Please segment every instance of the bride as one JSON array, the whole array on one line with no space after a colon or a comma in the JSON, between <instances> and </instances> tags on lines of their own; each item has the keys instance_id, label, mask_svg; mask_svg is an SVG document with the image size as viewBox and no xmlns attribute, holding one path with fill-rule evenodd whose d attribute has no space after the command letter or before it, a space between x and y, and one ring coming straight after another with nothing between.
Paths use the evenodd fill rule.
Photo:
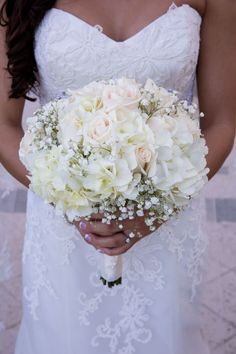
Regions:
<instances>
[{"instance_id":1,"label":"bride","mask_svg":"<svg viewBox=\"0 0 236 354\"><path fill-rule=\"evenodd\" d=\"M177 0L174 4L167 0L122 0L118 1L104 0L61 0L57 1L23 0L12 1L8 0L2 4L1 20L0 65L0 158L5 168L28 188L27 172L18 159L19 144L23 134L21 120L25 99L29 99L29 92L37 92L41 105L61 95L69 88L74 89L96 80L128 76L142 83L149 77L161 86L178 91L181 97L191 101L199 98L200 106L205 115L201 122L201 127L209 148L207 160L210 170L209 179L217 172L232 148L235 134L236 50L236 4L230 0ZM143 219L134 220L135 228L146 236L139 240L132 239L130 243L125 242L130 226L125 223L122 232L115 227L104 226L100 221L88 223L84 221L71 225L55 214L53 206L47 205L29 190L28 197L26 232L23 255L23 315L16 346L15 354L135 354L209 354L201 329L199 305L207 239L201 227L202 198L195 199L184 212L168 221L151 234L147 232ZM124 254L123 284L109 289L101 284L97 270L101 253L112 255Z\"/></svg>"}]
</instances>

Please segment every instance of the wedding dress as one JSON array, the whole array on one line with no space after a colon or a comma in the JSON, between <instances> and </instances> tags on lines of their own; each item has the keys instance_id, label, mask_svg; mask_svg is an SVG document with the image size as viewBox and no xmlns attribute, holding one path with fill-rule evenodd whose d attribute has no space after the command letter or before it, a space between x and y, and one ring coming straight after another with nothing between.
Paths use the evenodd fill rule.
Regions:
<instances>
[{"instance_id":1,"label":"wedding dress","mask_svg":"<svg viewBox=\"0 0 236 354\"><path fill-rule=\"evenodd\" d=\"M201 215L202 211L201 198L193 201L189 208L163 225L155 232L140 241L124 255L124 272L122 285L110 289L102 285L99 279L98 265L101 255L92 247L84 241L74 226L68 224L60 217L56 215L52 206L46 204L32 192L28 192L27 222L23 256L23 316L17 341L15 354L161 354L208 354L208 349L202 336L199 309L199 301L207 240L201 229ZM40 88L39 96L42 104L61 95L68 88L75 89L94 80L107 79L124 76L132 77L143 83L149 77L166 88L178 90L183 97L191 101L193 97L196 67L199 49L201 18L197 11L188 5L177 6L173 5L168 11L133 36L122 42L118 42L110 38L102 32L100 26L92 26L81 19L65 11L53 8L47 12L35 34L35 55L39 71Z\"/></svg>"}]
</instances>

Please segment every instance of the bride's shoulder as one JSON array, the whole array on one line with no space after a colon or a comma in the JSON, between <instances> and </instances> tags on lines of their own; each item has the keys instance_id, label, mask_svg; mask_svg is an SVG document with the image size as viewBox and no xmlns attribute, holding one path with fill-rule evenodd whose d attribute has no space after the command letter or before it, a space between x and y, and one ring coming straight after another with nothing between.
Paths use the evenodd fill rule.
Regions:
<instances>
[{"instance_id":1,"label":"bride's shoulder","mask_svg":"<svg viewBox=\"0 0 236 354\"><path fill-rule=\"evenodd\" d=\"M181 1L175 1L174 3L179 6L187 4L188 5L193 8L203 17L206 9L206 4L207 0L183 0Z\"/></svg>"},{"instance_id":2,"label":"bride's shoulder","mask_svg":"<svg viewBox=\"0 0 236 354\"><path fill-rule=\"evenodd\" d=\"M227 15L229 15L229 17L233 16L235 21L236 1L232 0L191 0L195 5L195 7L199 9L202 14L205 15L206 13L214 15L218 13L218 14L222 13L222 16Z\"/></svg>"},{"instance_id":3,"label":"bride's shoulder","mask_svg":"<svg viewBox=\"0 0 236 354\"><path fill-rule=\"evenodd\" d=\"M214 23L218 22L220 25L220 22L227 24L229 28L232 24L234 28L235 26L236 10L236 1L232 0L205 0L206 5L205 8L205 14L207 18L212 18L212 19Z\"/></svg>"},{"instance_id":4,"label":"bride's shoulder","mask_svg":"<svg viewBox=\"0 0 236 354\"><path fill-rule=\"evenodd\" d=\"M204 16L206 10L206 6L207 0L189 0L188 3L189 5L197 10L201 16Z\"/></svg>"},{"instance_id":5,"label":"bride's shoulder","mask_svg":"<svg viewBox=\"0 0 236 354\"><path fill-rule=\"evenodd\" d=\"M229 25L231 20L235 23L236 13L236 1L234 0L188 0L184 1L184 0L180 2L182 3L180 4L187 4L199 12L199 13L203 18L208 17L206 18L212 17L214 21L221 20L219 21L225 20L225 19L229 21Z\"/></svg>"},{"instance_id":6,"label":"bride's shoulder","mask_svg":"<svg viewBox=\"0 0 236 354\"><path fill-rule=\"evenodd\" d=\"M211 15L212 14L220 13L223 15L227 15L227 13L230 17L233 15L235 21L236 1L232 0L187 0L185 1L181 1L181 3L187 4L189 5L198 11L203 18L206 13Z\"/></svg>"}]
</instances>

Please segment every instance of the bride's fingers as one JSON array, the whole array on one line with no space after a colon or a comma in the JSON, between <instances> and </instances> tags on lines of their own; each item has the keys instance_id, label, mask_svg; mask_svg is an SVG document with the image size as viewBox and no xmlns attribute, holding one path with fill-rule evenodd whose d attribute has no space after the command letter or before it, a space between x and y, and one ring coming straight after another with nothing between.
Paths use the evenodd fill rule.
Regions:
<instances>
[{"instance_id":1,"label":"bride's fingers","mask_svg":"<svg viewBox=\"0 0 236 354\"><path fill-rule=\"evenodd\" d=\"M150 234L149 229L145 223L144 219L141 217L136 217L135 219L131 220L125 220L122 222L112 221L111 224L105 224L100 221L95 222L87 221L82 220L82 221L74 223L79 230L82 235L86 233L94 233L98 235L99 236L110 236L114 234L134 229L138 231L140 231L145 234L149 232Z\"/></svg>"},{"instance_id":2,"label":"bride's fingers","mask_svg":"<svg viewBox=\"0 0 236 354\"><path fill-rule=\"evenodd\" d=\"M103 214L99 213L93 213L92 215L91 213L89 220L92 221L101 221L103 217Z\"/></svg>"},{"instance_id":3,"label":"bride's fingers","mask_svg":"<svg viewBox=\"0 0 236 354\"><path fill-rule=\"evenodd\" d=\"M87 233L93 233L98 235L99 236L110 236L119 232L121 232L121 228L120 230L119 227L116 227L115 223L111 223L110 225L102 223L103 222L99 221L94 222L82 220L83 221L77 222L75 222L75 224L78 229L83 236Z\"/></svg>"},{"instance_id":4,"label":"bride's fingers","mask_svg":"<svg viewBox=\"0 0 236 354\"><path fill-rule=\"evenodd\" d=\"M120 247L111 249L112 248L104 248L100 250L107 255L112 256L116 256L121 255L127 252L136 242L131 242L133 243L124 243L126 244Z\"/></svg>"},{"instance_id":5,"label":"bride's fingers","mask_svg":"<svg viewBox=\"0 0 236 354\"><path fill-rule=\"evenodd\" d=\"M135 230L139 232L143 235L150 234L151 232L149 228L145 222L145 217L137 216L133 219L127 219L122 221L114 220L111 221L111 224L106 224L101 222L101 219L96 221L94 219L87 221L84 219L82 219L78 222L74 222L75 225L83 236L87 233L93 233L99 236L110 236L117 233L124 232L131 230ZM160 226L156 221L155 223L156 230ZM101 213L96 215L101 217Z\"/></svg>"},{"instance_id":6,"label":"bride's fingers","mask_svg":"<svg viewBox=\"0 0 236 354\"><path fill-rule=\"evenodd\" d=\"M114 235L110 236L104 236L104 237L96 235L97 234L91 233L89 233L84 235L84 238L86 242L92 245L97 249L110 248L119 248L127 244L126 243L127 236L122 233L118 233Z\"/></svg>"}]
</instances>

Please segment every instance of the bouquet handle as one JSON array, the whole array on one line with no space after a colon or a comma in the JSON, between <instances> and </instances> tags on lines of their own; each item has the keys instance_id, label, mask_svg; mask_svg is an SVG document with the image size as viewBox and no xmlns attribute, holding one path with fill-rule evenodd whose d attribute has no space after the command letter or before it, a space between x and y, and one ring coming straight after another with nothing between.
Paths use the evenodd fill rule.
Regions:
<instances>
[{"instance_id":1,"label":"bouquet handle","mask_svg":"<svg viewBox=\"0 0 236 354\"><path fill-rule=\"evenodd\" d=\"M123 261L123 257L122 255L116 256L110 256L103 254L101 258L100 267L100 278L104 285L109 286L107 287L111 288L116 285L118 285L122 283L122 279Z\"/></svg>"}]
</instances>

